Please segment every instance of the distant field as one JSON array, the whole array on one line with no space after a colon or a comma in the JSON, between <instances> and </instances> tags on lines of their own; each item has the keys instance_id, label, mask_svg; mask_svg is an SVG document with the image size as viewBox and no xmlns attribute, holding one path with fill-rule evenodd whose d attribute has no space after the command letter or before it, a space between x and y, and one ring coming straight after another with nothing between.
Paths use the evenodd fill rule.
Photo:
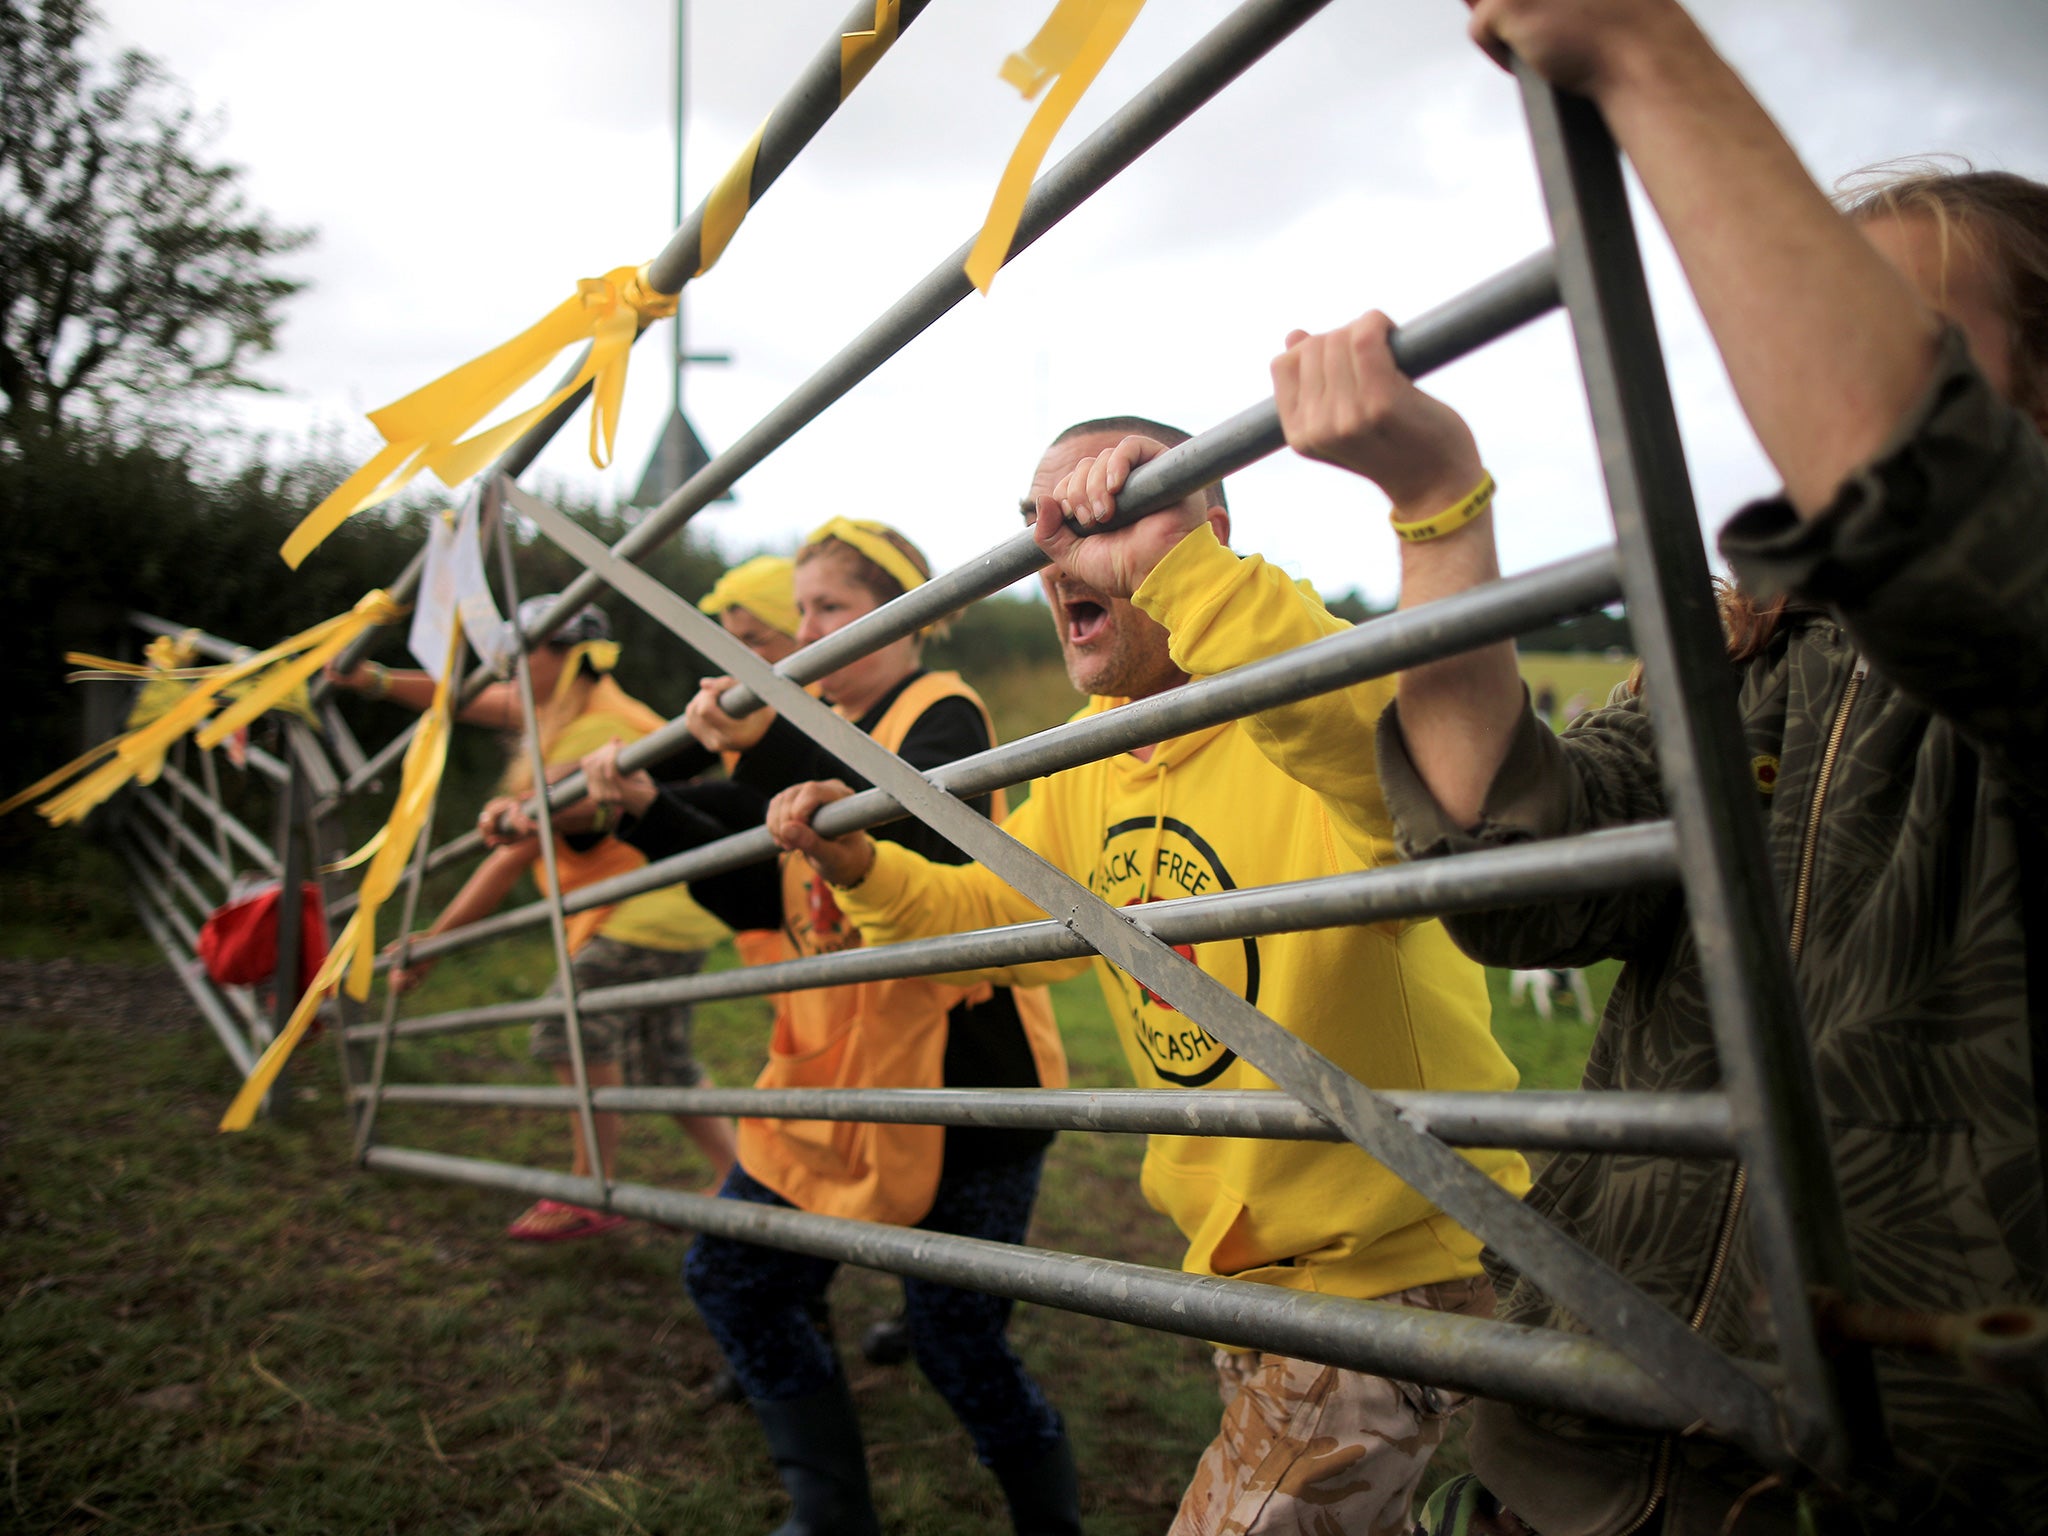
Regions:
<instances>
[{"instance_id":1,"label":"distant field","mask_svg":"<svg viewBox=\"0 0 2048 1536\"><path fill-rule=\"evenodd\" d=\"M1614 686L1626 679L1635 662L1633 656L1611 661L1599 653L1523 653L1519 659L1521 674L1535 698L1547 683L1555 695L1555 708L1550 724L1560 727L1568 723L1571 712L1566 708L1576 696L1583 695L1585 702L1580 708L1597 707L1605 703Z\"/></svg>"}]
</instances>

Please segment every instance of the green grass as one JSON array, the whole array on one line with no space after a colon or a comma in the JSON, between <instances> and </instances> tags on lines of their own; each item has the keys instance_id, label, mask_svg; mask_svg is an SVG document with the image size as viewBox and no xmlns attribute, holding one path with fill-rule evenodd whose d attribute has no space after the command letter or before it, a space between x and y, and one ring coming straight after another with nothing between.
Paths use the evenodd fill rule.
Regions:
<instances>
[{"instance_id":1,"label":"green grass","mask_svg":"<svg viewBox=\"0 0 2048 1536\"><path fill-rule=\"evenodd\" d=\"M1614 686L1626 679L1635 664L1633 656L1612 660L1598 653L1526 653L1519 656L1520 671L1534 698L1547 685L1554 693L1555 707L1549 723L1558 729L1569 723L1570 715L1566 708L1575 698L1584 697L1580 708L1596 708L1605 704Z\"/></svg>"},{"instance_id":2,"label":"green grass","mask_svg":"<svg viewBox=\"0 0 2048 1536\"><path fill-rule=\"evenodd\" d=\"M525 1249L498 1235L521 1202L506 1194L350 1170L332 1043L309 1046L293 1069L285 1115L233 1138L212 1129L235 1084L230 1067L159 966L126 918L119 867L76 838L52 867L9 868L0 980L0 1488L0 1529L60 1532L763 1532L784 1508L752 1417L698 1398L719 1362L676 1277L681 1240L641 1225L597 1242ZM1212 1371L1198 1342L1023 1305L1013 1338L1074 1428L1092 1532L1159 1531L1217 1420ZM1004 1528L997 1494L948 1412L913 1368L869 1368L850 1346L864 1327L897 1307L893 1278L848 1269L833 1287L835 1324L868 1437L878 1502L892 1533ZM1140 1138L1068 1134L1053 1148L1031 1241L1054 1248L1173 1268L1182 1243L1136 1191ZM379 1140L542 1166L566 1165L567 1126L555 1115L387 1107ZM552 969L546 943L533 935L445 961L414 1005L421 1011L539 993ZM393 1059L394 1080L538 1080L520 1028L412 1043ZM1571 1085L1591 1028L1568 1015L1551 1026L1503 1005L1496 977L1496 1027L1530 1087ZM1125 1086L1127 1070L1094 981L1086 975L1056 990L1077 1086ZM765 1008L752 1001L709 1004L698 1012L699 1049L721 1082L749 1081L761 1062ZM666 1116L629 1123L620 1175L675 1188L701 1183L703 1166ZM50 966L57 955L97 956L102 966Z\"/></svg>"}]
</instances>

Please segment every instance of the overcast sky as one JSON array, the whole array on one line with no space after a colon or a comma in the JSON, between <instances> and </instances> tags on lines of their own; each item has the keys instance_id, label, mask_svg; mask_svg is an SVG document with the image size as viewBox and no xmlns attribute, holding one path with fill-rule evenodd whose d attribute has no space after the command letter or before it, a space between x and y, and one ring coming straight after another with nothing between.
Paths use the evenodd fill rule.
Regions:
<instances>
[{"instance_id":1,"label":"overcast sky","mask_svg":"<svg viewBox=\"0 0 2048 1536\"><path fill-rule=\"evenodd\" d=\"M783 547L835 512L889 519L950 567L1009 534L1036 454L1054 430L1084 417L1134 411L1200 430L1271 392L1265 365L1290 327L1329 328L1372 306L1401 318L1426 309L1544 244L1547 235L1513 85L1467 44L1455 0L1338 0L1163 144L739 484L739 498L696 519L729 552ZM245 167L252 201L319 238L289 266L310 280L262 373L284 392L235 402L232 418L289 446L325 434L365 457L378 442L361 415L523 329L587 276L652 256L673 228L669 0L357 0L344 10L306 0L103 0L105 43L149 50L223 119L218 152ZM1050 0L937 0L748 218L717 269L686 291L692 348L732 352L732 366L691 369L687 409L713 450L731 443L977 228L1030 107L996 79L997 65L1043 20ZM2048 180L2048 23L2039 0L1709 0L1695 10L1824 182L1876 160L1940 151ZM1608 527L1564 320L1555 316L1432 381L1473 423L1496 479L1503 558L1515 570L1602 542ZM687 179L693 204L848 10L847 0L700 0L691 8ZM1321 586L1391 596L1396 565L1382 501L1361 480L1281 454L1231 480L1237 539ZM1709 524L1771 483L1667 254L1653 235L1652 272L1699 501ZM530 473L623 497L637 481L668 408L667 335L657 330L637 348L614 467L593 469L579 417ZM1223 0L1162 0L1148 8L1059 139L1055 160L1231 9Z\"/></svg>"}]
</instances>

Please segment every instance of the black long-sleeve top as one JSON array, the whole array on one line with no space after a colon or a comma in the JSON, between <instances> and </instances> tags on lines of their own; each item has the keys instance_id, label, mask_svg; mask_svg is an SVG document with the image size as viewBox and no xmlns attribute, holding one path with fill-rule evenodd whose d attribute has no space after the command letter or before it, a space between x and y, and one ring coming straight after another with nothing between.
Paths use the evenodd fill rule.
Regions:
<instances>
[{"instance_id":1,"label":"black long-sleeve top","mask_svg":"<svg viewBox=\"0 0 2048 1536\"><path fill-rule=\"evenodd\" d=\"M657 799L637 821L629 821L617 834L654 861L763 824L768 802L779 790L811 780L840 778L858 792L871 784L785 721L777 718L761 741L738 759L729 780L661 778ZM956 1005L949 1014L942 1080L947 1087L1039 1087L1037 1067L1010 989L998 986L986 1003ZM986 750L994 744L980 710L968 698L939 699L917 718L903 740L899 755L922 771ZM784 926L780 872L774 860L691 883L692 895L734 929L776 929ZM948 1127L944 1152L948 1167L981 1166L1032 1156L1051 1142L1054 1132ZM902 844L936 863L964 864L966 856L922 822L908 818L873 829L872 836ZM871 734L904 689L921 674L914 672L858 720L859 729ZM693 765L680 753L660 765L664 776ZM986 794L968 802L984 816L992 807Z\"/></svg>"}]
</instances>

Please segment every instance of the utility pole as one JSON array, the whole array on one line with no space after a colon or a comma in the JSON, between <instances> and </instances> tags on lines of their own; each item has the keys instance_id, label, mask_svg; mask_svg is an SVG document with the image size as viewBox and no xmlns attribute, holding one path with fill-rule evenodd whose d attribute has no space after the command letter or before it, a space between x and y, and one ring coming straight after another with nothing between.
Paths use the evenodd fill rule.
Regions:
<instances>
[{"instance_id":1,"label":"utility pole","mask_svg":"<svg viewBox=\"0 0 2048 1536\"><path fill-rule=\"evenodd\" d=\"M641 507L657 506L709 461L710 455L684 413L686 367L692 364L724 364L732 361L728 353L692 353L687 350L685 317L688 288L677 299L677 311L671 323L672 409L630 504ZM688 211L684 187L687 78L687 0L674 0L672 78L674 154L674 227L680 228ZM717 499L733 500L730 490Z\"/></svg>"}]
</instances>

